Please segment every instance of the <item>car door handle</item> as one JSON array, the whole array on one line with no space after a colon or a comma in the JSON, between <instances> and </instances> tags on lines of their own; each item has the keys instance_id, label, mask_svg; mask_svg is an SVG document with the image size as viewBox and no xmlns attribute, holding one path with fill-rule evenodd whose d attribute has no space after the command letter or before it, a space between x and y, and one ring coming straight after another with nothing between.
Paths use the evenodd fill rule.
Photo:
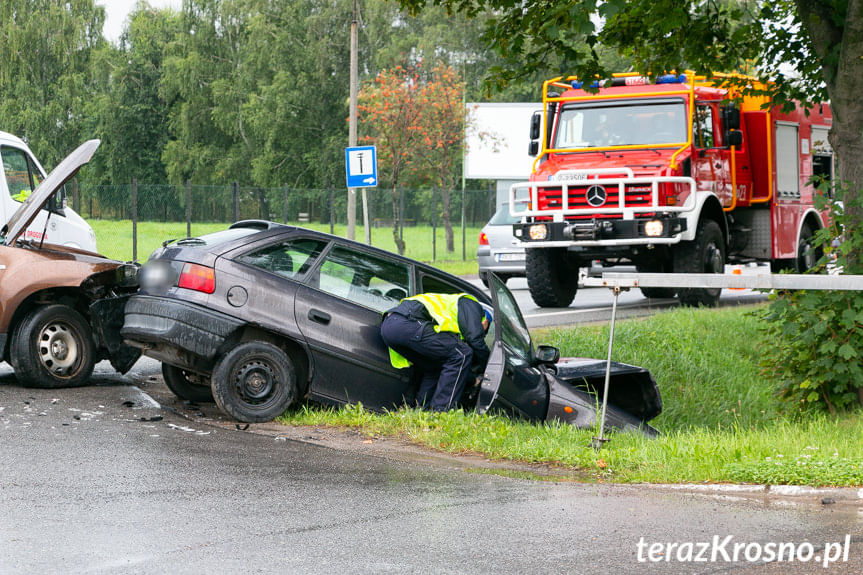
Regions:
<instances>
[{"instance_id":1,"label":"car door handle","mask_svg":"<svg viewBox=\"0 0 863 575\"><path fill-rule=\"evenodd\" d=\"M308 318L312 321L325 325L329 324L331 319L330 315L324 312L314 309L310 309L308 313Z\"/></svg>"}]
</instances>

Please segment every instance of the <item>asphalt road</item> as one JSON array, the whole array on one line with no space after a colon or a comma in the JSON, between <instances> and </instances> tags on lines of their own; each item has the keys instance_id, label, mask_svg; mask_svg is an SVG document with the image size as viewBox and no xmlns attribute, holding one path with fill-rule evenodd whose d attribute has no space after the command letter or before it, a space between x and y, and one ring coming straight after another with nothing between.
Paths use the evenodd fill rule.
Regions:
<instances>
[{"instance_id":1,"label":"asphalt road","mask_svg":"<svg viewBox=\"0 0 863 575\"><path fill-rule=\"evenodd\" d=\"M507 287L514 295L529 328L609 322L613 300L612 290L605 288L579 288L572 304L566 308L540 308L534 304L529 292L526 278L513 278L507 281ZM618 300L617 319L649 316L657 311L678 307L679 303L675 298L657 299L646 299L637 288L620 294ZM720 297L720 306L725 307L756 304L767 300L767 295L751 290L732 290L724 289ZM743 268L743 273L757 273L758 268ZM476 285L481 286L480 280L473 280Z\"/></svg>"},{"instance_id":2,"label":"asphalt road","mask_svg":"<svg viewBox=\"0 0 863 575\"><path fill-rule=\"evenodd\" d=\"M140 363L128 377L106 371L94 377L93 386L62 390L36 390L19 387L4 364L0 384L0 573L520 573L859 573L863 567L863 539L859 534L862 509L843 503L822 506L816 499L797 500L721 498L649 488L532 480L489 470L480 464L460 464L379 448L376 441L351 440L336 449L318 444L319 431L297 440L263 428L240 431L209 416L214 410L174 403L150 365ZM848 562L838 561L826 569L812 563L750 564L743 559L698 563L677 560L675 551L652 555L660 561L649 562L650 544L720 543L730 536L729 553L734 544L810 543L820 562L827 542L844 542L849 535ZM153 398L163 398L174 410L160 409Z\"/></svg>"}]
</instances>

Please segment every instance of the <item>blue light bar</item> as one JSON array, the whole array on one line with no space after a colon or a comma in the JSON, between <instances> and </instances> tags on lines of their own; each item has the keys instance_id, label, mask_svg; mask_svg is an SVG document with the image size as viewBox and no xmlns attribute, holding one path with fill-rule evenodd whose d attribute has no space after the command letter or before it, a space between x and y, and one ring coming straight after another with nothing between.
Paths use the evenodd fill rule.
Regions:
<instances>
[{"instance_id":1,"label":"blue light bar","mask_svg":"<svg viewBox=\"0 0 863 575\"><path fill-rule=\"evenodd\" d=\"M570 86L574 89L579 89L583 87L583 82L579 81L572 81ZM598 81L594 81L591 85L592 88L597 88L599 87L599 83Z\"/></svg>"},{"instance_id":2,"label":"blue light bar","mask_svg":"<svg viewBox=\"0 0 863 575\"><path fill-rule=\"evenodd\" d=\"M684 74L677 75L671 74L660 76L656 78L655 84L666 84L681 83L681 84L686 82L686 75Z\"/></svg>"}]
</instances>

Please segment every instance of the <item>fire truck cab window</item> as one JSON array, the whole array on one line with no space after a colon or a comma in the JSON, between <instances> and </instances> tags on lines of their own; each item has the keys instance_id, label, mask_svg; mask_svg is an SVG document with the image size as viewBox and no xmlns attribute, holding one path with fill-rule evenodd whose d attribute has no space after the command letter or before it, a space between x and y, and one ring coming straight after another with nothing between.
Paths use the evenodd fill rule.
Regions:
<instances>
[{"instance_id":1,"label":"fire truck cab window","mask_svg":"<svg viewBox=\"0 0 863 575\"><path fill-rule=\"evenodd\" d=\"M695 111L695 117L693 123L693 143L698 148L708 148L715 147L713 113L713 109L709 106L696 106Z\"/></svg>"},{"instance_id":2,"label":"fire truck cab window","mask_svg":"<svg viewBox=\"0 0 863 575\"><path fill-rule=\"evenodd\" d=\"M557 150L630 145L640 145L644 146L681 143L686 142L685 111L683 102L664 100L649 104L628 102L600 106L577 105L564 108L559 117L553 145Z\"/></svg>"}]
</instances>

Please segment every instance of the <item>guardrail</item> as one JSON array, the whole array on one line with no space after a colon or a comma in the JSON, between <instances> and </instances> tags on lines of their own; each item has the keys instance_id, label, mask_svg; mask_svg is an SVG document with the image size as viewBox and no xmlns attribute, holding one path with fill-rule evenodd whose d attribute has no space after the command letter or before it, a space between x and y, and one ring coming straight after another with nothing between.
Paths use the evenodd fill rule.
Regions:
<instances>
[{"instance_id":1,"label":"guardrail","mask_svg":"<svg viewBox=\"0 0 863 575\"><path fill-rule=\"evenodd\" d=\"M761 274L750 275L722 274L681 274L604 272L601 278L585 278L583 283L584 287L606 287L613 290L614 296L612 310L605 382L601 411L599 437L593 437L592 446L598 450L610 439L604 437L604 428L614 335L614 329L618 297L620 292L640 287L755 289L774 290L822 290L855 291L863 290L863 275Z\"/></svg>"}]
</instances>

